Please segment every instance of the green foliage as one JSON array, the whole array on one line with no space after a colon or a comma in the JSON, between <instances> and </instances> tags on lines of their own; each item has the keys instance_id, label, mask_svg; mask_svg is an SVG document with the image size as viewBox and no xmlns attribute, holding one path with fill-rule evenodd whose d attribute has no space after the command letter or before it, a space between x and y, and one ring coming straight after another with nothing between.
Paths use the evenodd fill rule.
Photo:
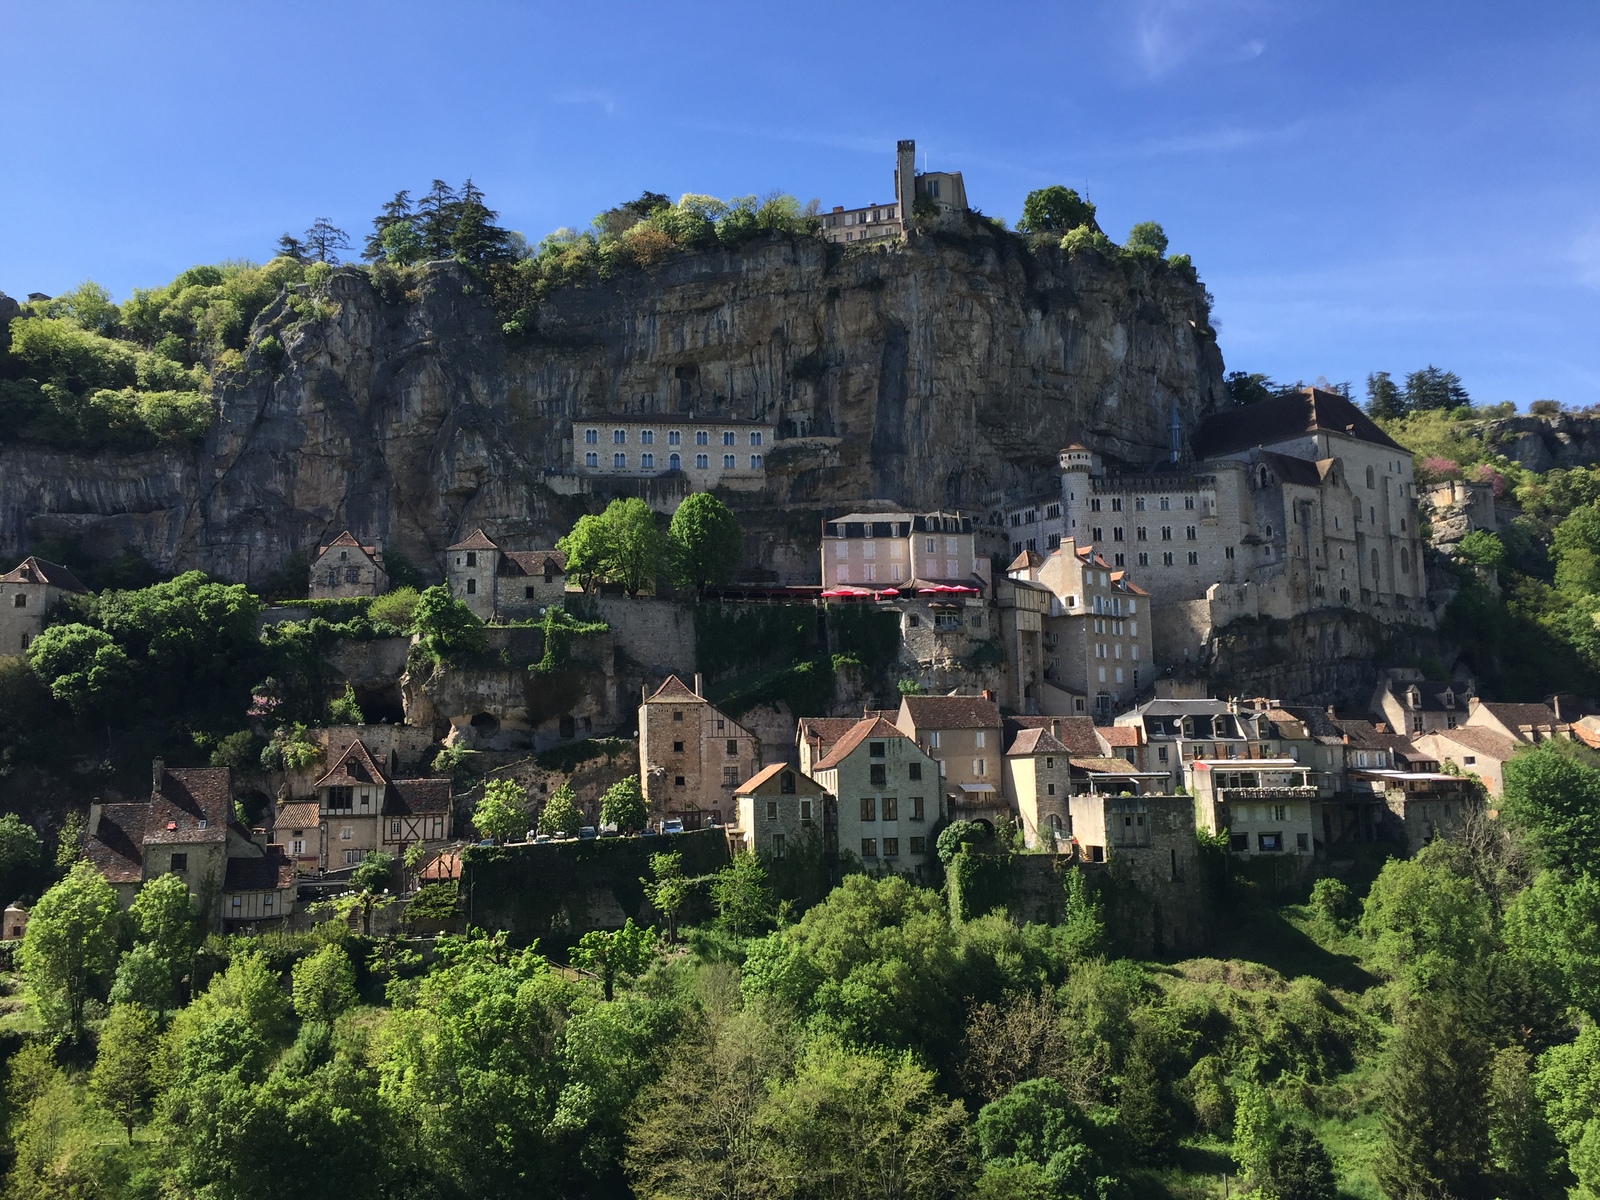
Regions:
<instances>
[{"instance_id":1,"label":"green foliage","mask_svg":"<svg viewBox=\"0 0 1600 1200\"><path fill-rule=\"evenodd\" d=\"M117 907L115 893L91 863L78 861L64 878L41 897L31 912L20 953L20 967L49 1028L75 1036L82 1032L85 1007L115 961L115 922Z\"/></svg>"},{"instance_id":2,"label":"green foliage","mask_svg":"<svg viewBox=\"0 0 1600 1200\"><path fill-rule=\"evenodd\" d=\"M1148 252L1152 257L1158 258L1165 255L1168 247L1168 239L1160 225L1155 222L1148 221L1135 224L1131 229L1124 244L1125 249Z\"/></svg>"},{"instance_id":3,"label":"green foliage","mask_svg":"<svg viewBox=\"0 0 1600 1200\"><path fill-rule=\"evenodd\" d=\"M554 747L538 754L534 760L542 769L570 774L582 763L603 757L609 762L620 756L632 756L637 753L627 742L617 738L586 739Z\"/></svg>"},{"instance_id":4,"label":"green foliage","mask_svg":"<svg viewBox=\"0 0 1600 1200\"><path fill-rule=\"evenodd\" d=\"M496 779L488 782L474 810L472 822L482 836L491 838L499 844L508 841L527 830L528 823L526 794L520 785L509 779Z\"/></svg>"},{"instance_id":5,"label":"green foliage","mask_svg":"<svg viewBox=\"0 0 1600 1200\"><path fill-rule=\"evenodd\" d=\"M772 919L773 901L765 870L753 852L742 850L734 854L729 864L714 876L710 885L710 896L722 925L737 936L747 936L758 931Z\"/></svg>"},{"instance_id":6,"label":"green foliage","mask_svg":"<svg viewBox=\"0 0 1600 1200\"><path fill-rule=\"evenodd\" d=\"M667 543L656 523L655 514L641 499L631 497L612 501L601 514L582 516L572 530L557 542L557 549L564 554L568 574L577 577L586 591L596 582L619 583L631 596L651 587L664 575L667 565Z\"/></svg>"},{"instance_id":7,"label":"green foliage","mask_svg":"<svg viewBox=\"0 0 1600 1200\"><path fill-rule=\"evenodd\" d=\"M610 786L602 796L600 803L600 818L603 824L615 825L620 832L637 832L645 827L647 811L638 775L631 775Z\"/></svg>"},{"instance_id":8,"label":"green foliage","mask_svg":"<svg viewBox=\"0 0 1600 1200\"><path fill-rule=\"evenodd\" d=\"M297 962L293 969L293 1003L296 1014L304 1021L331 1024L336 1017L355 1003L356 998L354 969L347 953L340 945L326 944L314 954Z\"/></svg>"},{"instance_id":9,"label":"green foliage","mask_svg":"<svg viewBox=\"0 0 1600 1200\"><path fill-rule=\"evenodd\" d=\"M1476 565L1496 569L1504 568L1506 561L1506 550L1504 544L1498 536L1485 530L1472 530L1463 537L1457 548L1457 554L1463 561Z\"/></svg>"},{"instance_id":10,"label":"green foliage","mask_svg":"<svg viewBox=\"0 0 1600 1200\"><path fill-rule=\"evenodd\" d=\"M423 885L414 894L407 909L407 920L452 920L457 914L460 894L458 880L451 879Z\"/></svg>"},{"instance_id":11,"label":"green foliage","mask_svg":"<svg viewBox=\"0 0 1600 1200\"><path fill-rule=\"evenodd\" d=\"M1109 258L1115 258L1118 249L1110 239L1096 228L1086 225L1072 229L1061 238L1060 247L1069 254L1077 254L1085 252L1093 252Z\"/></svg>"},{"instance_id":12,"label":"green foliage","mask_svg":"<svg viewBox=\"0 0 1600 1200\"><path fill-rule=\"evenodd\" d=\"M347 682L343 694L328 703L328 720L330 724L341 725L365 725L365 719L354 692L353 686Z\"/></svg>"},{"instance_id":13,"label":"green foliage","mask_svg":"<svg viewBox=\"0 0 1600 1200\"><path fill-rule=\"evenodd\" d=\"M1325 877L1314 881L1310 897L1310 906L1331 928L1342 929L1360 911L1355 897L1347 885L1337 879Z\"/></svg>"},{"instance_id":14,"label":"green foliage","mask_svg":"<svg viewBox=\"0 0 1600 1200\"><path fill-rule=\"evenodd\" d=\"M535 672L548 675L567 668L572 660L572 638L597 636L608 631L610 627L603 621L584 621L569 613L563 604L554 604L546 607L540 619L540 626L543 636L543 653L540 661L529 668Z\"/></svg>"},{"instance_id":15,"label":"green foliage","mask_svg":"<svg viewBox=\"0 0 1600 1200\"><path fill-rule=\"evenodd\" d=\"M1488 1048L1467 1015L1430 998L1417 998L1402 1015L1391 1045L1383 1081L1382 1116L1385 1143L1377 1174L1388 1196L1460 1196L1477 1194L1489 1159Z\"/></svg>"},{"instance_id":16,"label":"green foliage","mask_svg":"<svg viewBox=\"0 0 1600 1200\"><path fill-rule=\"evenodd\" d=\"M678 915L689 898L690 882L684 875L682 853L675 851L665 851L651 854L649 861L650 877L640 879L646 899L668 922L668 943L676 942Z\"/></svg>"},{"instance_id":17,"label":"green foliage","mask_svg":"<svg viewBox=\"0 0 1600 1200\"><path fill-rule=\"evenodd\" d=\"M135 672L125 651L105 631L80 624L51 626L33 640L29 649L29 660L36 674L48 683L51 695L71 708L80 719L111 716L119 711Z\"/></svg>"},{"instance_id":18,"label":"green foliage","mask_svg":"<svg viewBox=\"0 0 1600 1200\"><path fill-rule=\"evenodd\" d=\"M1019 232L1063 234L1081 227L1094 226L1095 208L1093 204L1081 198L1075 190L1058 185L1031 191L1025 198L1017 228Z\"/></svg>"},{"instance_id":19,"label":"green foliage","mask_svg":"<svg viewBox=\"0 0 1600 1200\"><path fill-rule=\"evenodd\" d=\"M575 795L569 781L562 784L549 798L544 805L539 817L538 828L539 832L547 835L574 836L579 832L582 825L582 817L577 808Z\"/></svg>"},{"instance_id":20,"label":"green foliage","mask_svg":"<svg viewBox=\"0 0 1600 1200\"><path fill-rule=\"evenodd\" d=\"M14 813L7 813L0 817L0 887L2 895L13 895L19 880L28 878L42 861L43 843L35 829Z\"/></svg>"},{"instance_id":21,"label":"green foliage","mask_svg":"<svg viewBox=\"0 0 1600 1200\"><path fill-rule=\"evenodd\" d=\"M357 892L376 893L387 891L393 881L394 856L381 851L369 851L351 873L350 882L352 888Z\"/></svg>"},{"instance_id":22,"label":"green foliage","mask_svg":"<svg viewBox=\"0 0 1600 1200\"><path fill-rule=\"evenodd\" d=\"M1405 415L1405 402L1388 372L1380 371L1368 374L1366 384L1367 403L1366 408L1367 415L1376 421L1386 421Z\"/></svg>"},{"instance_id":23,"label":"green foliage","mask_svg":"<svg viewBox=\"0 0 1600 1200\"><path fill-rule=\"evenodd\" d=\"M599 977L602 983L604 1000L613 1000L616 981L634 978L643 973L656 955L656 938L654 928L639 928L629 917L621 929L612 932L594 930L582 935L573 954L574 965Z\"/></svg>"},{"instance_id":24,"label":"green foliage","mask_svg":"<svg viewBox=\"0 0 1600 1200\"><path fill-rule=\"evenodd\" d=\"M1084 871L1072 868L1065 873L1065 901L1059 937L1064 950L1074 960L1090 959L1104 953L1106 946L1106 933L1102 908L1097 898L1092 895Z\"/></svg>"},{"instance_id":25,"label":"green foliage","mask_svg":"<svg viewBox=\"0 0 1600 1200\"><path fill-rule=\"evenodd\" d=\"M1380 969L1422 991L1455 984L1489 952L1492 936L1490 901L1473 880L1453 871L1445 843L1430 843L1416 859L1387 861L1368 894L1361 919L1361 930L1372 946L1372 958Z\"/></svg>"},{"instance_id":26,"label":"green foliage","mask_svg":"<svg viewBox=\"0 0 1600 1200\"><path fill-rule=\"evenodd\" d=\"M722 501L710 493L693 493L682 501L673 515L667 535L668 549L674 580L681 587L701 590L708 586L726 584L736 571L743 556L743 533L737 519Z\"/></svg>"},{"instance_id":27,"label":"green foliage","mask_svg":"<svg viewBox=\"0 0 1600 1200\"><path fill-rule=\"evenodd\" d=\"M252 774L259 770L261 765L261 753L266 748L261 739L250 730L242 730L222 737L210 755L210 765L214 767L228 767L239 775Z\"/></svg>"},{"instance_id":28,"label":"green foliage","mask_svg":"<svg viewBox=\"0 0 1600 1200\"><path fill-rule=\"evenodd\" d=\"M159 1027L155 1015L136 1004L114 1004L100 1032L97 1056L89 1078L90 1096L125 1127L130 1145L134 1128L149 1116L156 1089L151 1065L156 1051Z\"/></svg>"},{"instance_id":29,"label":"green foliage","mask_svg":"<svg viewBox=\"0 0 1600 1200\"><path fill-rule=\"evenodd\" d=\"M1567 1004L1587 1014L1592 1021L1600 1021L1600 881L1587 873L1571 878L1556 870L1539 871L1529 887L1520 892L1505 909L1504 936L1508 949L1527 964L1548 994L1560 997Z\"/></svg>"},{"instance_id":30,"label":"green foliage","mask_svg":"<svg viewBox=\"0 0 1600 1200\"><path fill-rule=\"evenodd\" d=\"M446 586L436 585L421 592L413 609L412 626L426 652L436 662L453 662L482 652L487 644L482 623L465 603L453 598Z\"/></svg>"},{"instance_id":31,"label":"green foliage","mask_svg":"<svg viewBox=\"0 0 1600 1200\"><path fill-rule=\"evenodd\" d=\"M297 723L277 729L260 754L260 768L267 771L307 771L324 759L326 752L322 745L312 740L307 726Z\"/></svg>"},{"instance_id":32,"label":"green foliage","mask_svg":"<svg viewBox=\"0 0 1600 1200\"><path fill-rule=\"evenodd\" d=\"M1470 407L1470 399L1456 374L1442 370L1431 365L1407 374L1404 385L1404 407L1409 413Z\"/></svg>"},{"instance_id":33,"label":"green foliage","mask_svg":"<svg viewBox=\"0 0 1600 1200\"><path fill-rule=\"evenodd\" d=\"M1575 748L1552 741L1546 741L1518 752L1505 766L1503 812L1507 821L1517 828L1544 865L1583 874L1600 875L1600 770Z\"/></svg>"},{"instance_id":34,"label":"green foliage","mask_svg":"<svg viewBox=\"0 0 1600 1200\"><path fill-rule=\"evenodd\" d=\"M1119 1190L1107 1157L1106 1137L1056 1080L1038 1077L1021 1083L1002 1097L984 1106L976 1117L975 1130L984 1164L984 1179L978 1184L978 1195L1035 1195L1053 1200L1105 1200Z\"/></svg>"}]
</instances>

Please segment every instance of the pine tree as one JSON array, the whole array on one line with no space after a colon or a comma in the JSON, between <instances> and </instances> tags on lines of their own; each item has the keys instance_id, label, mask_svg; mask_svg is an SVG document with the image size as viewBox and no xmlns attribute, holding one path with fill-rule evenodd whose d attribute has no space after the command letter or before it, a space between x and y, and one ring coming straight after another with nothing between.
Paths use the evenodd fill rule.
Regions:
<instances>
[{"instance_id":1,"label":"pine tree","mask_svg":"<svg viewBox=\"0 0 1600 1200\"><path fill-rule=\"evenodd\" d=\"M1400 392L1388 372L1381 371L1368 374L1366 382L1367 403L1366 408L1367 415L1375 420L1393 419L1405 415L1406 407Z\"/></svg>"},{"instance_id":2,"label":"pine tree","mask_svg":"<svg viewBox=\"0 0 1600 1200\"><path fill-rule=\"evenodd\" d=\"M1146 1035L1142 1031L1135 1034L1123 1068L1118 1110L1118 1123L1131 1149L1141 1163L1159 1165L1169 1161L1175 1147L1175 1124L1157 1059Z\"/></svg>"},{"instance_id":3,"label":"pine tree","mask_svg":"<svg viewBox=\"0 0 1600 1200\"><path fill-rule=\"evenodd\" d=\"M277 256L291 258L300 262L306 262L309 257L309 251L304 241L286 232L278 240L276 251Z\"/></svg>"},{"instance_id":4,"label":"pine tree","mask_svg":"<svg viewBox=\"0 0 1600 1200\"><path fill-rule=\"evenodd\" d=\"M448 258L453 252L451 245L459 210L459 200L453 189L442 180L434 179L428 193L417 203L415 215L416 226L421 239L423 256L428 259Z\"/></svg>"},{"instance_id":5,"label":"pine tree","mask_svg":"<svg viewBox=\"0 0 1600 1200\"><path fill-rule=\"evenodd\" d=\"M469 178L463 185L457 201L455 224L450 237L450 248L459 260L475 268L481 269L510 257L508 232L493 223L499 215L486 207L483 194Z\"/></svg>"},{"instance_id":6,"label":"pine tree","mask_svg":"<svg viewBox=\"0 0 1600 1200\"><path fill-rule=\"evenodd\" d=\"M348 236L344 231L333 225L327 217L319 217L305 233L304 240L307 256L315 258L319 262L336 265L340 262L338 251L348 249L350 245Z\"/></svg>"},{"instance_id":7,"label":"pine tree","mask_svg":"<svg viewBox=\"0 0 1600 1200\"><path fill-rule=\"evenodd\" d=\"M1472 1022L1451 1002L1424 998L1413 1001L1401 1020L1391 1046L1382 1111L1382 1123L1387 1142L1378 1165L1378 1180L1388 1196L1440 1200L1476 1194L1489 1158L1488 1047Z\"/></svg>"},{"instance_id":8,"label":"pine tree","mask_svg":"<svg viewBox=\"0 0 1600 1200\"><path fill-rule=\"evenodd\" d=\"M1453 372L1444 371L1430 364L1421 370L1407 373L1404 388L1404 408L1409 412L1452 409L1470 404L1470 399L1458 375Z\"/></svg>"},{"instance_id":9,"label":"pine tree","mask_svg":"<svg viewBox=\"0 0 1600 1200\"><path fill-rule=\"evenodd\" d=\"M390 246L385 244L385 236L396 226L413 226L415 221L408 190L401 190L396 193L391 201L387 202L378 216L372 220L373 231L365 240L362 256L367 261L385 260L391 257Z\"/></svg>"}]
</instances>

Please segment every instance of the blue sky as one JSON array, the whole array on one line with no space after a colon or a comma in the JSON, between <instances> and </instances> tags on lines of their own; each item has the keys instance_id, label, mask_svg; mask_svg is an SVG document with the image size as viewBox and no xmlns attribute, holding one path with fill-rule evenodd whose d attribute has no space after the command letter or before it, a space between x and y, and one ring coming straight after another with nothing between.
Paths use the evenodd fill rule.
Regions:
<instances>
[{"instance_id":1,"label":"blue sky","mask_svg":"<svg viewBox=\"0 0 1600 1200\"><path fill-rule=\"evenodd\" d=\"M1013 220L1028 189L1059 181L1089 192L1114 239L1137 220L1158 219L1214 292L1227 365L1284 379L1362 380L1370 370L1406 371L1430 362L1457 371L1478 401L1600 403L1600 4L1163 0L1048 4L733 4L301 3L89 4L7 5L0 36L0 290L55 292L92 277L121 297L198 262L269 255L276 236L325 214L357 237L393 190L473 176L507 225L534 239L646 189L728 195L784 190L831 205L886 199L895 139L911 135L934 168L963 170L972 203Z\"/></svg>"}]
</instances>

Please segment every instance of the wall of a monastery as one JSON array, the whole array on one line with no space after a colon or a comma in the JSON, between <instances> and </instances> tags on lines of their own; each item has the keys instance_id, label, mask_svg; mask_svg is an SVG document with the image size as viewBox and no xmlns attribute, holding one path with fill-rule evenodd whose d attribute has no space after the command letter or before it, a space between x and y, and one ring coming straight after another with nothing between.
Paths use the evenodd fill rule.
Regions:
<instances>
[{"instance_id":1,"label":"wall of a monastery","mask_svg":"<svg viewBox=\"0 0 1600 1200\"><path fill-rule=\"evenodd\" d=\"M615 648L648 677L664 678L667 674L675 674L689 683L696 669L697 647L693 607L687 603L650 597L601 595L589 601L609 626Z\"/></svg>"}]
</instances>

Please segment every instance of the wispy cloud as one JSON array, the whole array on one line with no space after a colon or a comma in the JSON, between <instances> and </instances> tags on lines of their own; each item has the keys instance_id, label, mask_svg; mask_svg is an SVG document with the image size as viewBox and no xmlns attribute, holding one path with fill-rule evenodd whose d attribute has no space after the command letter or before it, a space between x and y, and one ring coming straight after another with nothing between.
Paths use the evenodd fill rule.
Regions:
<instances>
[{"instance_id":1,"label":"wispy cloud","mask_svg":"<svg viewBox=\"0 0 1600 1200\"><path fill-rule=\"evenodd\" d=\"M551 98L554 103L565 106L591 106L596 107L607 116L614 115L618 107L618 101L612 93L595 89L577 89L554 94Z\"/></svg>"},{"instance_id":2,"label":"wispy cloud","mask_svg":"<svg viewBox=\"0 0 1600 1200\"><path fill-rule=\"evenodd\" d=\"M1214 63L1245 62L1259 57L1266 52L1268 41L1253 30L1245 31L1238 28L1241 23L1259 24L1273 6L1269 0L1144 0L1134 6L1131 38L1134 57L1147 79L1160 79L1197 58Z\"/></svg>"}]
</instances>

